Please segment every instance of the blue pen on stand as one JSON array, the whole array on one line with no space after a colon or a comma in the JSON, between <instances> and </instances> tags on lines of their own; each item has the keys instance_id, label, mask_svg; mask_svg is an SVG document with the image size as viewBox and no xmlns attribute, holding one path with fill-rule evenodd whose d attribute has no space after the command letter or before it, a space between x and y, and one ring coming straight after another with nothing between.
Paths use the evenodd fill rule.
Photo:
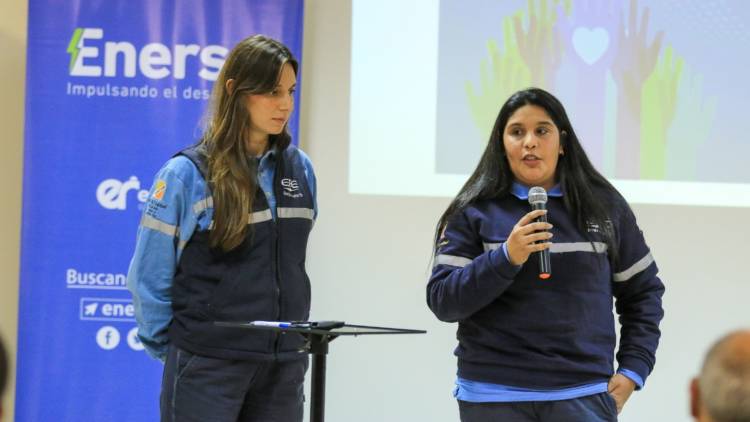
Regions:
<instances>
[{"instance_id":1,"label":"blue pen on stand","mask_svg":"<svg viewBox=\"0 0 750 422\"><path fill-rule=\"evenodd\" d=\"M272 321L252 321L250 325L257 326L275 327L282 328L288 328L292 326L292 324L288 322Z\"/></svg>"}]
</instances>

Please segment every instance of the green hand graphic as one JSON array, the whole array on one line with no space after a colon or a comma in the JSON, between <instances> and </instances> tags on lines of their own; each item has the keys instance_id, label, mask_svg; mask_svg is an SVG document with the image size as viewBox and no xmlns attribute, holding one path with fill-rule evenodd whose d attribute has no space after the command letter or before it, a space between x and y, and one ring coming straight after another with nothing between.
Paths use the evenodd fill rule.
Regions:
<instances>
[{"instance_id":1,"label":"green hand graphic","mask_svg":"<svg viewBox=\"0 0 750 422\"><path fill-rule=\"evenodd\" d=\"M668 46L658 60L653 72L646 80L643 86L641 111L640 175L641 179L664 180L666 173L666 149L667 133L674 119L677 100L677 88L681 75L684 62L682 58L674 56L672 47Z\"/></svg>"},{"instance_id":2,"label":"green hand graphic","mask_svg":"<svg viewBox=\"0 0 750 422\"><path fill-rule=\"evenodd\" d=\"M499 49L496 41L489 40L487 46L489 57L480 63L480 78L479 87L475 89L472 83L467 81L465 87L468 102L473 120L483 137L483 144L488 137L499 109L503 102L511 95L518 90L527 87L530 83L530 73L519 53L513 33L513 17L509 16L503 20L503 52Z\"/></svg>"}]
</instances>

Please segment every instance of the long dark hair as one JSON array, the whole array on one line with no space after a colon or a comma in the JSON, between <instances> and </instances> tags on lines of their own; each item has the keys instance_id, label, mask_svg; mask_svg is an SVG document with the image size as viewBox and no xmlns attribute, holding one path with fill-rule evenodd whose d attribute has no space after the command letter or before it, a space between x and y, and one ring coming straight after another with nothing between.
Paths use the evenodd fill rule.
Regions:
<instances>
[{"instance_id":1,"label":"long dark hair","mask_svg":"<svg viewBox=\"0 0 750 422\"><path fill-rule=\"evenodd\" d=\"M560 143L566 153L559 158L555 173L556 180L562 188L564 204L567 210L574 218L579 231L588 237L587 225L590 223L599 225L607 245L611 262L617 262L617 245L610 213L617 210L612 210L611 205L619 206L627 204L617 191L592 165L578 139L563 106L558 99L548 92L538 88L529 88L514 93L504 104L500 110L492 130L489 141L477 167L440 218L435 231L436 246L445 227L450 219L471 204L483 200L503 198L509 194L514 178L507 160L503 140L503 134L508 121L515 111L526 105L534 105L544 109L560 132Z\"/></svg>"},{"instance_id":2,"label":"long dark hair","mask_svg":"<svg viewBox=\"0 0 750 422\"><path fill-rule=\"evenodd\" d=\"M289 63L297 75L298 65L289 49L279 42L261 35L255 35L239 42L229 54L213 88L207 126L201 142L207 155L209 178L208 182L211 189L214 207L213 228L209 236L211 247L220 247L227 252L241 244L246 235L248 214L252 211L253 200L257 189L256 169L249 165L248 153L244 139L250 128L250 119L245 102L246 95L270 93L278 83L283 65ZM269 145L283 151L292 140L285 126L281 134L269 136ZM231 91L226 88L226 84L229 79L234 80Z\"/></svg>"}]
</instances>

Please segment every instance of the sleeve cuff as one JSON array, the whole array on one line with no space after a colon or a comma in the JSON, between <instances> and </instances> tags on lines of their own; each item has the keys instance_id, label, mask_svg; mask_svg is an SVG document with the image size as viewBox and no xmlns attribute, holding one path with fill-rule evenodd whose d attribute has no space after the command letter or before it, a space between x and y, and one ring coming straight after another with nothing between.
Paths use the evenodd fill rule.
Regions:
<instances>
[{"instance_id":1,"label":"sleeve cuff","mask_svg":"<svg viewBox=\"0 0 750 422\"><path fill-rule=\"evenodd\" d=\"M518 266L512 264L509 259L505 247L505 243L503 243L501 248L490 251L490 262L492 262L492 268L497 274L506 279L511 280L515 277L520 270L522 266L518 265ZM502 252L499 250L502 249Z\"/></svg>"},{"instance_id":2,"label":"sleeve cuff","mask_svg":"<svg viewBox=\"0 0 750 422\"><path fill-rule=\"evenodd\" d=\"M160 344L154 342L146 341L139 336L139 339L145 350L147 354L153 358L158 360L162 362L165 362L168 350L168 343Z\"/></svg>"},{"instance_id":3,"label":"sleeve cuff","mask_svg":"<svg viewBox=\"0 0 750 422\"><path fill-rule=\"evenodd\" d=\"M517 272L523 266L521 265L513 265L510 260L510 258L507 249L507 243L503 242L501 247L504 255L505 259L510 267L514 269Z\"/></svg>"},{"instance_id":4,"label":"sleeve cuff","mask_svg":"<svg viewBox=\"0 0 750 422\"><path fill-rule=\"evenodd\" d=\"M636 384L636 390L642 389L644 385L644 380L638 374L633 371L623 368L621 368L616 371L625 376L631 380Z\"/></svg>"}]
</instances>

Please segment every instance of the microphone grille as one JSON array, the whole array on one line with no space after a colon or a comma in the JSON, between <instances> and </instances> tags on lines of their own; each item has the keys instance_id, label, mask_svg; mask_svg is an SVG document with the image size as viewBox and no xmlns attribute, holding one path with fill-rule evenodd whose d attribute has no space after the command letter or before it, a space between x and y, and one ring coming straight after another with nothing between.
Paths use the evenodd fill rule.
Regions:
<instances>
[{"instance_id":1,"label":"microphone grille","mask_svg":"<svg viewBox=\"0 0 750 422\"><path fill-rule=\"evenodd\" d=\"M528 193L528 200L530 204L541 203L547 203L547 194L544 188L536 186L531 188Z\"/></svg>"}]
</instances>

